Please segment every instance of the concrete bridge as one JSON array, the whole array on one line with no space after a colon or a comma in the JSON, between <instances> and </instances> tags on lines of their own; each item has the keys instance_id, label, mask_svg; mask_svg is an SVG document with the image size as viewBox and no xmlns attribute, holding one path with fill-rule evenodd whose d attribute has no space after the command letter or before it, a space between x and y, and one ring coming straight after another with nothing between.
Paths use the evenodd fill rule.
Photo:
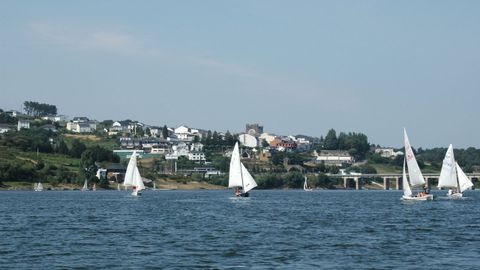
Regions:
<instances>
[{"instance_id":1,"label":"concrete bridge","mask_svg":"<svg viewBox=\"0 0 480 270\"><path fill-rule=\"evenodd\" d=\"M391 189L389 184L390 180L395 180L395 185L397 190L401 189L402 182L399 181L402 179L402 174L391 173L381 174L367 174L355 173L353 174L327 174L328 177L338 178L342 178L344 182L343 184L344 188L347 188L348 180L353 180L355 183L356 190L359 190L361 187L361 179L370 178L374 179L377 178L383 178L383 189L386 190ZM439 174L424 173L423 175L427 186L430 187L430 180L439 178ZM467 177L473 182L476 180L480 180L480 173L466 173Z\"/></svg>"}]
</instances>

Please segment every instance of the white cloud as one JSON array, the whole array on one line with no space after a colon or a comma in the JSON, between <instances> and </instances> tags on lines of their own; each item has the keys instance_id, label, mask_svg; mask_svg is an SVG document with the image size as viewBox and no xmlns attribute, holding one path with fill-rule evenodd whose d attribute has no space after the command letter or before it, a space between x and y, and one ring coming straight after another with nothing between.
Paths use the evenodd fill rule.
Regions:
<instances>
[{"instance_id":1,"label":"white cloud","mask_svg":"<svg viewBox=\"0 0 480 270\"><path fill-rule=\"evenodd\" d=\"M111 51L121 53L141 53L152 52L144 48L140 42L131 35L116 31L83 29L63 26L47 22L37 22L39 21L30 23L30 28L33 34L52 44L78 50L92 50Z\"/></svg>"}]
</instances>

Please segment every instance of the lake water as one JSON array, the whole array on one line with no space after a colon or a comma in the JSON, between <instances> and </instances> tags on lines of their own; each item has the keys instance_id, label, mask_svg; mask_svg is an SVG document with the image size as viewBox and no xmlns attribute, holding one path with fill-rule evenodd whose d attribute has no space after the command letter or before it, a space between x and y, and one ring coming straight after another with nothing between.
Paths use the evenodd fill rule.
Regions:
<instances>
[{"instance_id":1,"label":"lake water","mask_svg":"<svg viewBox=\"0 0 480 270\"><path fill-rule=\"evenodd\" d=\"M293 190L252 191L250 198L232 199L233 190L217 191L146 191L142 198L132 198L124 191L98 191L94 192L62 191L29 192L25 191L0 191L0 269L185 269L200 268L205 269L264 269L314 269L323 268L346 269L480 269L480 192L468 191L464 200L449 200L440 197L436 201L410 203L400 202L401 191L318 191L308 192ZM436 195L444 196L445 191L434 191Z\"/></svg>"}]
</instances>

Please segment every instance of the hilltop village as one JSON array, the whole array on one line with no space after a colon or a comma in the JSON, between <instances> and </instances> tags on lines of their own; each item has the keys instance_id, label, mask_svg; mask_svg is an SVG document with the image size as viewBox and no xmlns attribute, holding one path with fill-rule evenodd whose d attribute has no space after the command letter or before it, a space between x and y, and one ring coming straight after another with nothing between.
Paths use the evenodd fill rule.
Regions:
<instances>
[{"instance_id":1,"label":"hilltop village","mask_svg":"<svg viewBox=\"0 0 480 270\"><path fill-rule=\"evenodd\" d=\"M140 121L126 120L96 120L83 116L68 117L56 114L56 106L32 102L25 102L25 112L0 110L0 180L4 187L24 185L40 179L54 186L67 186L71 188L81 184L85 178L103 188L110 188L118 183L122 183L128 160L134 150L138 153L140 168L146 184L177 188L187 187L198 188L219 188L227 186L229 161L234 143L239 141L242 161L255 176L260 188L301 188L305 174L312 186L323 188L338 188L342 185L329 174L340 174L400 172L403 160L403 150L371 144L365 134L352 132L338 134L332 129L324 136L317 137L304 135L283 135L270 133L260 124L246 124L241 132L235 133L214 131L182 125L175 127L150 125ZM441 150L426 150L418 149L419 163L425 171L435 172L440 167L443 154ZM467 171L477 170L479 162L477 149L468 149L458 154L460 162L463 155L477 157L466 167Z\"/></svg>"}]
</instances>

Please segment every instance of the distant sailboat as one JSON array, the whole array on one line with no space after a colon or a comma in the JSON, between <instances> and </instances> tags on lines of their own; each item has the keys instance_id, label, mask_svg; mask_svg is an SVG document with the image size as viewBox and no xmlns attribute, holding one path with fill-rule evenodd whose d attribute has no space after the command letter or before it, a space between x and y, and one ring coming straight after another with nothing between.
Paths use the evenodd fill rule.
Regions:
<instances>
[{"instance_id":1,"label":"distant sailboat","mask_svg":"<svg viewBox=\"0 0 480 270\"><path fill-rule=\"evenodd\" d=\"M304 179L305 179L304 181L304 185L303 187L304 191L312 191L313 189L308 187L307 178L307 176L305 176Z\"/></svg>"},{"instance_id":2,"label":"distant sailboat","mask_svg":"<svg viewBox=\"0 0 480 270\"><path fill-rule=\"evenodd\" d=\"M229 175L229 183L228 188L236 188L235 194L236 196L249 197L249 191L257 186L257 184L251 175L242 163L240 159L240 155L239 151L238 142L237 142L232 153L230 164ZM243 188L241 192L239 188Z\"/></svg>"},{"instance_id":3,"label":"distant sailboat","mask_svg":"<svg viewBox=\"0 0 480 270\"><path fill-rule=\"evenodd\" d=\"M96 191L96 184L94 183L92 187L92 191Z\"/></svg>"},{"instance_id":4,"label":"distant sailboat","mask_svg":"<svg viewBox=\"0 0 480 270\"><path fill-rule=\"evenodd\" d=\"M438 187L441 188L445 187L449 188L448 196L452 198L462 198L464 191L473 186L473 184L460 167L455 161L454 156L453 147L451 143L448 148L444 158L440 175L438 183Z\"/></svg>"},{"instance_id":5,"label":"distant sailboat","mask_svg":"<svg viewBox=\"0 0 480 270\"><path fill-rule=\"evenodd\" d=\"M156 184L154 180L153 183L153 190L156 190Z\"/></svg>"},{"instance_id":6,"label":"distant sailboat","mask_svg":"<svg viewBox=\"0 0 480 270\"><path fill-rule=\"evenodd\" d=\"M145 187L142 178L138 169L137 164L136 151L133 151L133 152L130 159L125 176L124 185L126 188L130 186L134 189L133 190L131 194L133 196L137 196L141 195L141 191L146 188Z\"/></svg>"},{"instance_id":7,"label":"distant sailboat","mask_svg":"<svg viewBox=\"0 0 480 270\"><path fill-rule=\"evenodd\" d=\"M88 181L89 180L85 179L84 184L81 190L82 191L87 191L88 189Z\"/></svg>"},{"instance_id":8,"label":"distant sailboat","mask_svg":"<svg viewBox=\"0 0 480 270\"><path fill-rule=\"evenodd\" d=\"M37 182L39 183L34 184L34 191L43 191L43 184L41 182Z\"/></svg>"},{"instance_id":9,"label":"distant sailboat","mask_svg":"<svg viewBox=\"0 0 480 270\"><path fill-rule=\"evenodd\" d=\"M418 201L433 200L433 195L427 193L427 189L425 187L425 192L421 192L414 196L413 197L410 185L413 187L421 186L425 186L425 181L417 162L409 141L407 134L404 128L404 137L405 155L403 169L403 184L404 194L402 197L403 200L413 200ZM407 176L405 168L407 165L408 171L409 181L407 180Z\"/></svg>"}]
</instances>

